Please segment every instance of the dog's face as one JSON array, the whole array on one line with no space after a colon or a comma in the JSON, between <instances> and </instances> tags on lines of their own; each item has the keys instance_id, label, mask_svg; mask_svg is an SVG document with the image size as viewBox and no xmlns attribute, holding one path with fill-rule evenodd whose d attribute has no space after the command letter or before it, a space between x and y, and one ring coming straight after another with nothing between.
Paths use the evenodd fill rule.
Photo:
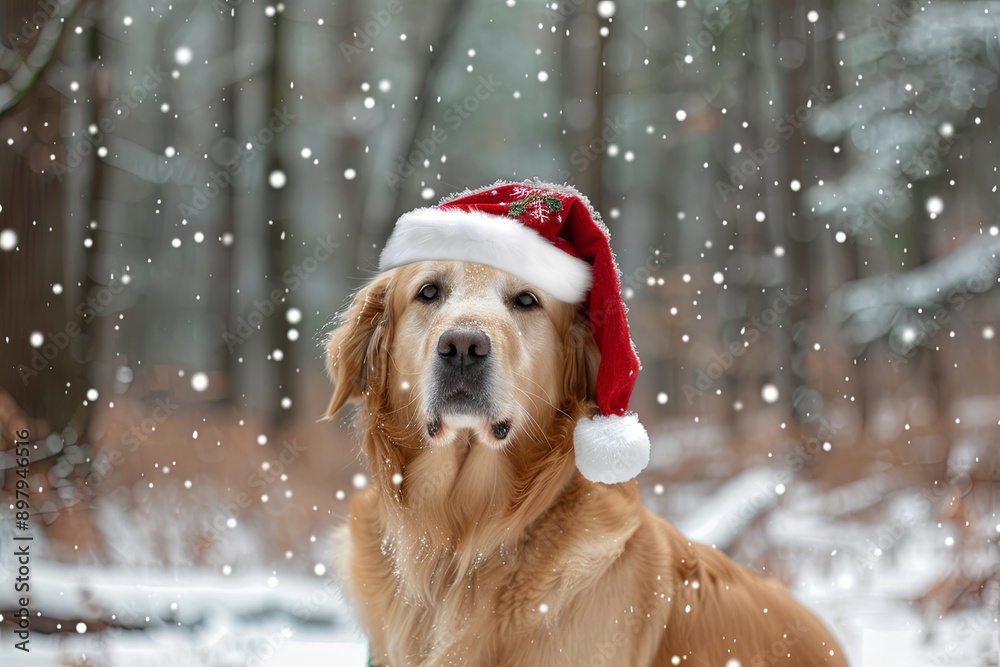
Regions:
<instances>
[{"instance_id":1,"label":"dog's face","mask_svg":"<svg viewBox=\"0 0 1000 667\"><path fill-rule=\"evenodd\" d=\"M563 353L562 337L573 318L573 307L502 271L483 265L449 261L420 263L400 270L394 292L394 311L400 313L389 353L394 363L390 366L390 406L394 409L413 402L415 416L429 441L447 441L470 429L483 446L499 446L546 419L561 401Z\"/></svg>"},{"instance_id":2,"label":"dog's face","mask_svg":"<svg viewBox=\"0 0 1000 667\"><path fill-rule=\"evenodd\" d=\"M362 417L372 417L373 427L383 429L391 452L369 452L370 463L388 458L404 465L414 456L413 449L443 447L459 443L509 452L529 442L549 442L554 421L575 411L588 399L588 378L596 367L596 349L585 324L578 322L577 305L565 303L513 275L485 265L454 261L424 261L389 270L360 292L329 341L329 367L336 386L330 414L351 398L362 398Z\"/></svg>"}]
</instances>

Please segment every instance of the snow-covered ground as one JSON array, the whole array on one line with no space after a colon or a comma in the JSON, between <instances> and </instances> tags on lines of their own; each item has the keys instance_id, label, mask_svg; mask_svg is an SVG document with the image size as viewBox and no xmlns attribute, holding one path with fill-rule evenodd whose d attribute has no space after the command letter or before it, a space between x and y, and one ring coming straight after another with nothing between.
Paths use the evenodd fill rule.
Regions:
<instances>
[{"instance_id":1,"label":"snow-covered ground","mask_svg":"<svg viewBox=\"0 0 1000 667\"><path fill-rule=\"evenodd\" d=\"M63 627L58 634L32 633L29 654L14 649L14 635L5 631L0 649L0 664L30 667L91 664L112 667L180 667L259 667L327 665L366 665L367 651L365 640L354 624L336 582L332 578L260 571L224 577L215 571L154 569L136 570L116 567L76 566L41 561L32 566L32 609L49 618L70 619L72 627ZM0 603L5 608L14 608L12 591L4 590Z\"/></svg>"},{"instance_id":2,"label":"snow-covered ground","mask_svg":"<svg viewBox=\"0 0 1000 667\"><path fill-rule=\"evenodd\" d=\"M696 498L695 509L675 521L691 538L725 548L735 559L761 572L771 572L789 581L792 591L833 629L853 665L903 667L948 666L974 667L1000 664L1000 625L996 620L1000 589L993 575L997 569L995 543L986 544L978 553L960 550L964 533L952 524L935 522L929 498L947 498L948 488L897 488L891 478L867 480L823 493L808 483L795 483L777 493L772 480L785 477L779 467L750 468L714 490L698 482L673 491ZM320 568L319 574L297 571L290 563L282 570L246 567L238 570L168 566L72 565L41 559L32 563L32 609L43 617L34 623L30 655L15 650L9 623L5 622L0 647L0 666L90 665L116 667L345 666L366 666L367 643L355 624L337 582ZM647 503L669 515L662 488L646 497ZM0 609L15 609L12 587L0 587ZM877 505L882 513L877 521L858 521L858 510Z\"/></svg>"}]
</instances>

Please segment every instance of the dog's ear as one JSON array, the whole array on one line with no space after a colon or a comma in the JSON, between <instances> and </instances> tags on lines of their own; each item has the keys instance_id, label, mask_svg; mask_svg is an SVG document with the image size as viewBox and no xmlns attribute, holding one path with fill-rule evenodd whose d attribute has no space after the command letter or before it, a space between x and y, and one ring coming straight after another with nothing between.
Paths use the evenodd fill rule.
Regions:
<instances>
[{"instance_id":1,"label":"dog's ear","mask_svg":"<svg viewBox=\"0 0 1000 667\"><path fill-rule=\"evenodd\" d=\"M377 389L373 386L380 377L384 380L388 355L388 344L391 339L391 319L389 305L389 297L392 281L390 275L383 275L356 293L350 307L340 316L340 324L329 336L327 347L327 368L335 386L327 414L330 418L347 402L359 399L364 392Z\"/></svg>"},{"instance_id":2,"label":"dog's ear","mask_svg":"<svg viewBox=\"0 0 1000 667\"><path fill-rule=\"evenodd\" d=\"M601 354L588 325L581 315L577 315L569 330L567 337L564 373L564 395L574 397L581 402L596 403L596 381Z\"/></svg>"}]
</instances>

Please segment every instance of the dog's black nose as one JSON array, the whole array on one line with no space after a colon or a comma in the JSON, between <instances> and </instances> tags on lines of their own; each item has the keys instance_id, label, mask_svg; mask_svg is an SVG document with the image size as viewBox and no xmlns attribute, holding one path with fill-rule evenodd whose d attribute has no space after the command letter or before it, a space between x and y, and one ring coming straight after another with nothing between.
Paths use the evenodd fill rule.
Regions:
<instances>
[{"instance_id":1,"label":"dog's black nose","mask_svg":"<svg viewBox=\"0 0 1000 667\"><path fill-rule=\"evenodd\" d=\"M438 346L438 353L443 360L458 368L463 368L472 365L488 356L491 350L491 344L489 336L480 329L459 327L455 327L444 332L439 339Z\"/></svg>"}]
</instances>

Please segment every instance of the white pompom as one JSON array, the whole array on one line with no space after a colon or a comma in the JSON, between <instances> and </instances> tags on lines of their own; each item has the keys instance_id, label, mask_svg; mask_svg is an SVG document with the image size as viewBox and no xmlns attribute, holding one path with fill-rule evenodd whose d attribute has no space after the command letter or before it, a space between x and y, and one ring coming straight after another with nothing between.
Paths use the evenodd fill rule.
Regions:
<instances>
[{"instance_id":1,"label":"white pompom","mask_svg":"<svg viewBox=\"0 0 1000 667\"><path fill-rule=\"evenodd\" d=\"M604 415L578 420L574 430L574 443L576 463L579 470L588 480L608 484L614 484L632 480L649 464L650 444L648 434L633 412L622 416Z\"/></svg>"}]
</instances>

